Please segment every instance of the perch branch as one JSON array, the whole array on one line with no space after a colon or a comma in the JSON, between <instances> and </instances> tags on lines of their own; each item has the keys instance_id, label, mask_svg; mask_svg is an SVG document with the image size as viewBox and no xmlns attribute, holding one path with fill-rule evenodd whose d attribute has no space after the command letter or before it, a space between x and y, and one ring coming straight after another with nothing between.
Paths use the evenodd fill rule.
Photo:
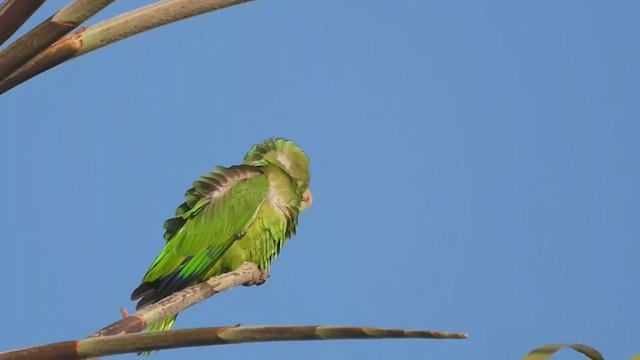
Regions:
<instances>
[{"instance_id":1,"label":"perch branch","mask_svg":"<svg viewBox=\"0 0 640 360\"><path fill-rule=\"evenodd\" d=\"M289 326L276 327L269 326L265 327L224 327L166 331L141 334L131 334L93 338L74 341L69 341L0 353L0 360L70 360L118 354L207 345L217 345L256 342L310 340L362 339L401 338L437 339L467 339L467 334L446 333L442 332L360 327Z\"/></svg>"},{"instance_id":2,"label":"perch branch","mask_svg":"<svg viewBox=\"0 0 640 360\"><path fill-rule=\"evenodd\" d=\"M164 0L120 15L91 26L80 29L75 32L64 37L57 42L40 53L6 78L0 76L0 94L5 92L39 74L66 61L107 45L151 29L201 14L248 2L253 0ZM0 55L0 68L2 68L2 61Z\"/></svg>"},{"instance_id":3,"label":"perch branch","mask_svg":"<svg viewBox=\"0 0 640 360\"><path fill-rule=\"evenodd\" d=\"M129 316L123 311L124 318L104 328L86 339L56 343L0 353L0 360L66 360L95 358L110 355L196 346L232 344L256 342L305 340L360 339L401 338L439 339L466 339L468 335L464 334L430 331L418 331L398 329L387 329L363 327L289 326L242 327L238 326L165 331L140 334L131 334L143 330L149 325L189 307L218 293L240 285L258 285L263 283L268 276L266 272L260 271L255 264L246 262L236 270L213 278L175 293Z\"/></svg>"},{"instance_id":4,"label":"perch branch","mask_svg":"<svg viewBox=\"0 0 640 360\"><path fill-rule=\"evenodd\" d=\"M141 332L149 326L167 317L171 316L216 294L227 290L236 286L256 284L263 282L264 274L259 270L255 264L247 262L234 271L214 277L202 283L186 288L167 297L96 332L90 337L98 337L127 334Z\"/></svg>"},{"instance_id":5,"label":"perch branch","mask_svg":"<svg viewBox=\"0 0 640 360\"><path fill-rule=\"evenodd\" d=\"M5 0L0 7L0 46L15 33L28 19L44 2L46 0Z\"/></svg>"},{"instance_id":6,"label":"perch branch","mask_svg":"<svg viewBox=\"0 0 640 360\"><path fill-rule=\"evenodd\" d=\"M0 80L4 80L21 67L27 63L39 53L48 47L115 0L76 0L52 16L38 25L6 48L0 51ZM24 2L34 2L34 1L17 0Z\"/></svg>"}]
</instances>

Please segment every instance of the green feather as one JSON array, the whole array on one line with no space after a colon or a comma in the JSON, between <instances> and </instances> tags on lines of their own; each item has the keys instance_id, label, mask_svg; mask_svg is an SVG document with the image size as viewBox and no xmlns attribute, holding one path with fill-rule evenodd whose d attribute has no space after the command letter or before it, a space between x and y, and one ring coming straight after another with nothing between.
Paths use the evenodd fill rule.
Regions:
<instances>
[{"instance_id":1,"label":"green feather","mask_svg":"<svg viewBox=\"0 0 640 360\"><path fill-rule=\"evenodd\" d=\"M233 242L238 235L242 233L248 222L252 219L265 196L268 188L267 177L255 168L244 167L241 173L239 168L217 168L212 174L223 180L222 185L215 186L210 182L202 182L206 177L199 178L194 184L194 188L199 197L198 201L188 210L178 216L185 221L175 232L169 239L167 246L153 264L143 280L145 282L152 282L175 271L187 257L194 256L192 260L187 263L181 274L189 275L205 268L218 258ZM238 178L234 183L234 175Z\"/></svg>"}]
</instances>

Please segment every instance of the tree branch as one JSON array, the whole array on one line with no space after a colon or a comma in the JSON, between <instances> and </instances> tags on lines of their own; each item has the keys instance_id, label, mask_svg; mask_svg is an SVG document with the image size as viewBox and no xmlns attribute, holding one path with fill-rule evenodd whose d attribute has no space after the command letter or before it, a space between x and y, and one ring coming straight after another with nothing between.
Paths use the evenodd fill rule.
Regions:
<instances>
[{"instance_id":1,"label":"tree branch","mask_svg":"<svg viewBox=\"0 0 640 360\"><path fill-rule=\"evenodd\" d=\"M151 29L201 14L248 2L253 0L164 0L120 15L92 26L86 27L66 36L40 53L28 62L7 77L2 76L6 71L0 71L0 94L5 92L39 74L64 62L110 44ZM2 53L0 53L0 69L3 67Z\"/></svg>"},{"instance_id":2,"label":"tree branch","mask_svg":"<svg viewBox=\"0 0 640 360\"><path fill-rule=\"evenodd\" d=\"M0 353L0 360L70 360L119 354L166 349L211 345L236 344L254 342L316 340L353 339L407 338L428 339L467 339L467 334L448 333L429 331L418 331L398 329L387 329L363 327L346 327L292 326L270 327L224 327L166 331L141 334L132 334L92 338L74 341L68 341L24 349Z\"/></svg>"},{"instance_id":3,"label":"tree branch","mask_svg":"<svg viewBox=\"0 0 640 360\"><path fill-rule=\"evenodd\" d=\"M51 45L72 30L115 0L76 0L68 5L27 33L6 48L0 51L0 81L5 79L43 50Z\"/></svg>"},{"instance_id":4,"label":"tree branch","mask_svg":"<svg viewBox=\"0 0 640 360\"><path fill-rule=\"evenodd\" d=\"M240 285L258 285L263 283L268 275L252 263L246 262L236 270L216 277L173 294L153 304L102 329L86 339L56 343L0 353L0 360L65 360L95 358L108 355L207 345L235 344L253 342L308 340L403 338L440 339L467 339L467 334L360 327L331 327L309 326L221 327L166 331L138 334L133 333L142 331L148 326L164 318L175 314L218 293Z\"/></svg>"},{"instance_id":5,"label":"tree branch","mask_svg":"<svg viewBox=\"0 0 640 360\"><path fill-rule=\"evenodd\" d=\"M43 4L45 0L5 0L1 6L0 4L0 46L17 31L39 7Z\"/></svg>"},{"instance_id":6,"label":"tree branch","mask_svg":"<svg viewBox=\"0 0 640 360\"><path fill-rule=\"evenodd\" d=\"M247 262L234 271L214 277L202 283L187 288L171 295L153 304L94 333L91 337L96 337L117 335L135 333L143 331L147 327L167 317L171 316L216 294L222 292L239 285L250 285L264 282L264 275L255 264Z\"/></svg>"}]
</instances>

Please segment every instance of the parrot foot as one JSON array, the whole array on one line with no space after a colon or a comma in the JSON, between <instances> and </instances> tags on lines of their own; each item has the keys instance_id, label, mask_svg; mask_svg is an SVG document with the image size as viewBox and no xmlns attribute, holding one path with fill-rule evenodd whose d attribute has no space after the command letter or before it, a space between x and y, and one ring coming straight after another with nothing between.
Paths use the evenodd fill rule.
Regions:
<instances>
[{"instance_id":1,"label":"parrot foot","mask_svg":"<svg viewBox=\"0 0 640 360\"><path fill-rule=\"evenodd\" d=\"M258 283L257 282L256 286L259 286L263 284L267 281L270 276L269 270L267 269L265 269L261 271L261 274Z\"/></svg>"},{"instance_id":2,"label":"parrot foot","mask_svg":"<svg viewBox=\"0 0 640 360\"><path fill-rule=\"evenodd\" d=\"M123 319L127 318L129 316L128 312L126 308L121 308L120 311Z\"/></svg>"},{"instance_id":3,"label":"parrot foot","mask_svg":"<svg viewBox=\"0 0 640 360\"><path fill-rule=\"evenodd\" d=\"M257 280L247 283L243 284L243 286L259 286L264 284L270 276L269 271L270 270L264 269L261 272L260 276Z\"/></svg>"}]
</instances>

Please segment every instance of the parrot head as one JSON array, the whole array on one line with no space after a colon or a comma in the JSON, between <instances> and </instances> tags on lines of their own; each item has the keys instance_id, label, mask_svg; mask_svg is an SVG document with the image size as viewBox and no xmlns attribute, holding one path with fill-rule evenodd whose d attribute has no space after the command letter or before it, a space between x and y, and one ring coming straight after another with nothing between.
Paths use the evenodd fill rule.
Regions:
<instances>
[{"instance_id":1,"label":"parrot head","mask_svg":"<svg viewBox=\"0 0 640 360\"><path fill-rule=\"evenodd\" d=\"M313 202L313 197L309 187L310 178L309 163L309 159L302 149L292 141L280 138L270 138L261 143L254 146L246 155L244 160L244 164L256 166L271 165L277 166L285 171L294 180L297 191L300 195L301 205L300 210L304 212Z\"/></svg>"}]
</instances>

